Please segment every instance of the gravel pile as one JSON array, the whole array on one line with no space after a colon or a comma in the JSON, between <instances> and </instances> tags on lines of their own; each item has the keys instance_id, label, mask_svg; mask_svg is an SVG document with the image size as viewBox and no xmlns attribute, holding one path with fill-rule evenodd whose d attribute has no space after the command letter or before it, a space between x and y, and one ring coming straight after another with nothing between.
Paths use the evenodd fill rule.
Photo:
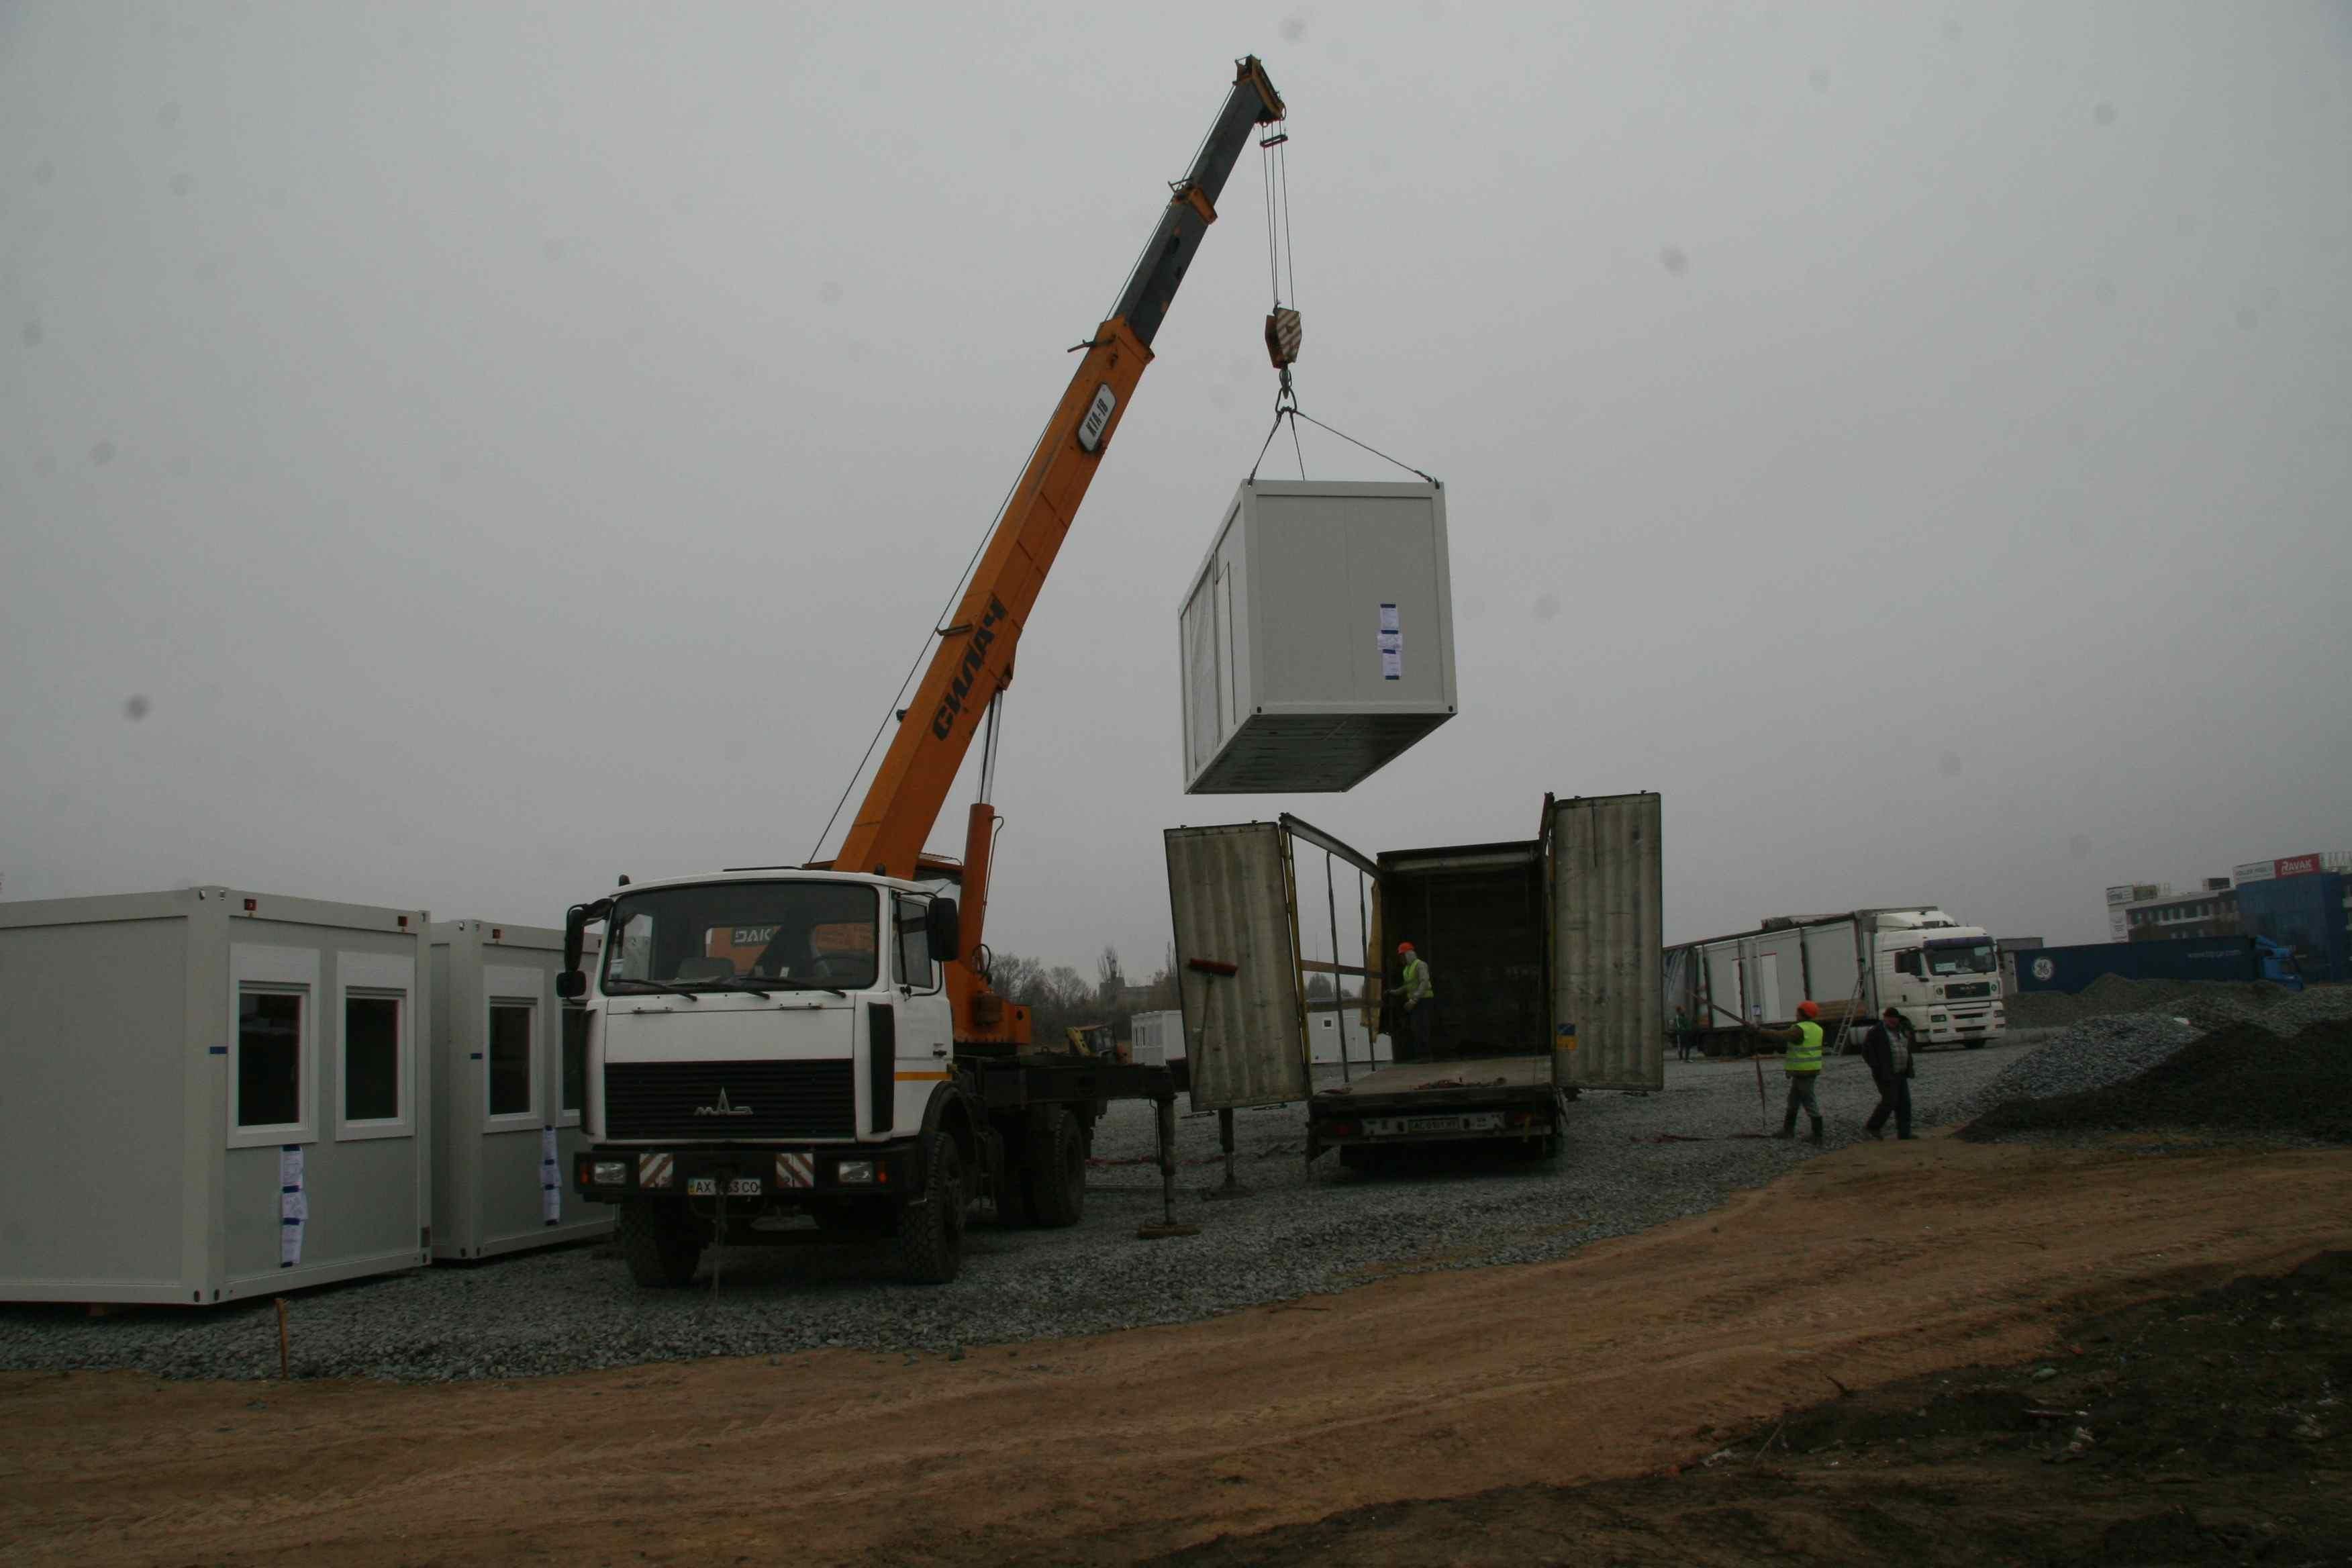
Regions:
<instances>
[{"instance_id":1,"label":"gravel pile","mask_svg":"<svg viewBox=\"0 0 2352 1568\"><path fill-rule=\"evenodd\" d=\"M1244 1307L1346 1289L1388 1273L1558 1258L1592 1242L1706 1211L1803 1163L1814 1150L1752 1136L1778 1125L1784 1081L1777 1061L1760 1064L1768 1107L1759 1108L1757 1066L1742 1061L1668 1062L1663 1093L1589 1095L1570 1108L1566 1148L1551 1163L1482 1164L1391 1177L1341 1173L1329 1154L1310 1168L1302 1163L1304 1110L1294 1105L1238 1112L1241 1197L1204 1198L1222 1176L1213 1115L1179 1119L1180 1220L1202 1226L1199 1237L1141 1243L1136 1226L1160 1218L1158 1171L1138 1161L1155 1148L1149 1106L1116 1104L1098 1131L1084 1223L1066 1230L1015 1230L974 1219L962 1277L949 1286L916 1289L891 1279L880 1253L850 1247L727 1249L715 1291L709 1268L688 1291L639 1290L610 1247L578 1247L316 1289L289 1298L292 1363L297 1374L430 1380L517 1377L712 1355L782 1355L835 1346L887 1353L962 1353L965 1348L1200 1319ZM0 1307L0 1369L130 1368L173 1378L274 1378L278 1364L277 1317L266 1300L198 1311L151 1309L96 1320L65 1308ZM1914 1089L1923 1125L1934 1125L2018 1054L1999 1047L1928 1058ZM1833 1149L1856 1139L1876 1096L1862 1063L1852 1057L1829 1062L1819 1088Z\"/></svg>"},{"instance_id":2,"label":"gravel pile","mask_svg":"<svg viewBox=\"0 0 2352 1568\"><path fill-rule=\"evenodd\" d=\"M2352 1023L2327 1019L2284 1037L2256 1024L2238 1023L2204 1034L2130 1079L2071 1094L2005 1100L1963 1129L1962 1136L1984 1142L2016 1133L2161 1129L2291 1137L2333 1142L2352 1142Z\"/></svg>"},{"instance_id":3,"label":"gravel pile","mask_svg":"<svg viewBox=\"0 0 2352 1568\"><path fill-rule=\"evenodd\" d=\"M2210 1027L2236 1022L2262 1022L2277 1033L2292 1033L2323 1019L2352 1017L2352 986L2318 985L2295 994L2269 984L2180 981L2141 981L2106 974L2078 994L2025 993L2008 999L2007 1013L2012 1029L2065 1026L2096 1016L2158 1012L2184 1016Z\"/></svg>"},{"instance_id":4,"label":"gravel pile","mask_svg":"<svg viewBox=\"0 0 2352 1568\"><path fill-rule=\"evenodd\" d=\"M2090 1091L2127 1081L2160 1063L2198 1037L2199 1028L2179 1017L2151 1012L2088 1018L2017 1057L1994 1076L1957 1100L1939 1107L1941 1121L1971 1124L1999 1105L2015 1101L2032 1101Z\"/></svg>"}]
</instances>

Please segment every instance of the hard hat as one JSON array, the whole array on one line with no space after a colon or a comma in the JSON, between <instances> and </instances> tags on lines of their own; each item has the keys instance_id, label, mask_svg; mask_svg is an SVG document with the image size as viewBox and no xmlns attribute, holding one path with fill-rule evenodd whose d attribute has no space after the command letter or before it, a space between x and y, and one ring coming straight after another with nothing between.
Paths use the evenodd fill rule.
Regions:
<instances>
[{"instance_id":1,"label":"hard hat","mask_svg":"<svg viewBox=\"0 0 2352 1568\"><path fill-rule=\"evenodd\" d=\"M1400 942L1397 950L1400 954L1414 951L1413 945L1410 941Z\"/></svg>"},{"instance_id":2,"label":"hard hat","mask_svg":"<svg viewBox=\"0 0 2352 1568\"><path fill-rule=\"evenodd\" d=\"M1819 1005L1810 998L1800 1003L1797 1011L1800 1017L1807 1019L1818 1018L1821 1011Z\"/></svg>"}]
</instances>

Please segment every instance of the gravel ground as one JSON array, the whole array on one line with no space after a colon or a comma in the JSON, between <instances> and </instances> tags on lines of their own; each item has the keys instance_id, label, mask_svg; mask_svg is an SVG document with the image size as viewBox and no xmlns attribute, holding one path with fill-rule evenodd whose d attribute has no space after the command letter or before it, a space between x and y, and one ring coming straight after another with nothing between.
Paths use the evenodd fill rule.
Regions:
<instances>
[{"instance_id":1,"label":"gravel ground","mask_svg":"<svg viewBox=\"0 0 2352 1568\"><path fill-rule=\"evenodd\" d=\"M1663 1093L1588 1095L1570 1108L1566 1147L1555 1162L1367 1177L1339 1171L1331 1155L1305 1167L1301 1108L1266 1108L1236 1113L1243 1196L1209 1201L1202 1194L1221 1179L1214 1115L1179 1118L1179 1220L1202 1226L1201 1236L1142 1243L1135 1229L1161 1216L1156 1167L1116 1162L1150 1156L1154 1144L1148 1105L1116 1104L1099 1130L1084 1223L1065 1231L1014 1230L974 1221L962 1277L949 1286L916 1289L892 1279L880 1253L849 1247L727 1249L719 1287L669 1292L637 1289L609 1247L578 1247L320 1288L290 1298L291 1359L298 1375L436 1380L524 1376L710 1355L782 1354L824 1347L957 1354L969 1346L1192 1321L1243 1307L1344 1289L1389 1273L1558 1258L1591 1242L1709 1210L1735 1191L1765 1184L1814 1154L1810 1143L1760 1140L1756 1068L1748 1062L1668 1062ZM169 1377L271 1378L278 1364L275 1312L265 1300L200 1311L150 1308L100 1320L58 1307L0 1307L0 1369L130 1368ZM1949 1123L1969 1095L2019 1053L2003 1046L1927 1058L1914 1088L1920 1125ZM1819 1087L1832 1149L1857 1139L1876 1095L1858 1058L1832 1059ZM1783 1085L1777 1062L1761 1064L1774 1130Z\"/></svg>"}]
</instances>

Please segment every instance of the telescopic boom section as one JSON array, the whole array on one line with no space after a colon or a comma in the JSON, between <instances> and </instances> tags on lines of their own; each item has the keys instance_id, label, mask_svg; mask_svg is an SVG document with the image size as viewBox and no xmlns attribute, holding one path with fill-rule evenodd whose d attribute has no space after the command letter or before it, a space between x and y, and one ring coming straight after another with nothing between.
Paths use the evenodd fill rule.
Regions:
<instances>
[{"instance_id":1,"label":"telescopic boom section","mask_svg":"<svg viewBox=\"0 0 2352 1568\"><path fill-rule=\"evenodd\" d=\"M841 869L910 878L991 700L1010 683L1015 644L1151 353L1150 346L1208 226L1215 218L1214 204L1255 127L1283 119L1283 105L1258 59L1240 61L1233 89L1185 180L1177 185L1111 316L1099 326L997 524L952 621L939 631L940 643L833 865ZM986 891L968 876L964 894L967 959L982 925Z\"/></svg>"}]
</instances>

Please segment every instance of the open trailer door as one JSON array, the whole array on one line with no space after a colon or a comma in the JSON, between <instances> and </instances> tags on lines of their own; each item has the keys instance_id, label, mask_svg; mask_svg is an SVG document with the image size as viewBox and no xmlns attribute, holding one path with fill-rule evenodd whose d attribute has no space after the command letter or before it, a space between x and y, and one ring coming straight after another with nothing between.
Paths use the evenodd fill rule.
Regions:
<instances>
[{"instance_id":1,"label":"open trailer door","mask_svg":"<svg viewBox=\"0 0 2352 1568\"><path fill-rule=\"evenodd\" d=\"M1546 801L1544 826L1555 1086L1565 1089L1661 1090L1664 1078L1663 947L1659 795L1648 793Z\"/></svg>"},{"instance_id":2,"label":"open trailer door","mask_svg":"<svg viewBox=\"0 0 2352 1568\"><path fill-rule=\"evenodd\" d=\"M1164 831L1174 937L1177 981L1194 1111L1303 1101L1311 1092L1304 999L1300 993L1292 870L1286 835L1276 823L1251 823Z\"/></svg>"}]
</instances>

